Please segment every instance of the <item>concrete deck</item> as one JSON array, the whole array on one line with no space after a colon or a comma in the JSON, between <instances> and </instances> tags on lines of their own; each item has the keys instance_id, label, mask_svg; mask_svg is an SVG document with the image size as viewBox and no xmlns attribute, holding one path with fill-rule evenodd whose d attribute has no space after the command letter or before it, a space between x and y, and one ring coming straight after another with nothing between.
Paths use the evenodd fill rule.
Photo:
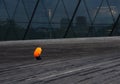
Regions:
<instances>
[{"instance_id":1,"label":"concrete deck","mask_svg":"<svg viewBox=\"0 0 120 84\"><path fill-rule=\"evenodd\" d=\"M0 42L0 83L3 84L119 84L120 80L120 37L101 37L97 38L82 38L62 39L35 40L17 41L12 41ZM34 49L39 46L43 48L42 59L43 60L38 61L33 58L33 53Z\"/></svg>"}]
</instances>

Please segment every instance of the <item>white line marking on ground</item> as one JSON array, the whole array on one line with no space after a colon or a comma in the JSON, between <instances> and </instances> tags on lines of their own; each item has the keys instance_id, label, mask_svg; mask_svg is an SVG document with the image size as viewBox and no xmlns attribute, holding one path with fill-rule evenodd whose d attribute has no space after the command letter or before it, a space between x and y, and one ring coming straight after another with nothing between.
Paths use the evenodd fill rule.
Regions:
<instances>
[{"instance_id":1,"label":"white line marking on ground","mask_svg":"<svg viewBox=\"0 0 120 84\"><path fill-rule=\"evenodd\" d=\"M47 76L40 78L37 76L37 78L31 78L24 80L26 81L30 81L28 80L35 79L35 81L45 81L55 77L59 77L63 76L74 73L78 72L82 70L91 68L100 66L109 64L114 62L118 62L116 63L118 64L120 64L120 63L119 63L120 59L115 60L113 61L114 60L105 62L95 64L93 65L94 64L90 65L92 64L86 66L80 67L75 68L70 70L64 71L57 73ZM115 63L111 66L115 65L117 64ZM32 80L32 81L33 81L34 80Z\"/></svg>"}]
</instances>

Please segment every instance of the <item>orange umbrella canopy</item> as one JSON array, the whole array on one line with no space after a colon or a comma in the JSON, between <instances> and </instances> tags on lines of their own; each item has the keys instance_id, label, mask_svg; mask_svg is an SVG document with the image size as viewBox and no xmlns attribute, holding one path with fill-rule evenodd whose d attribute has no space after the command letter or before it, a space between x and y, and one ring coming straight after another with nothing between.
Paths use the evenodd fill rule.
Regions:
<instances>
[{"instance_id":1,"label":"orange umbrella canopy","mask_svg":"<svg viewBox=\"0 0 120 84\"><path fill-rule=\"evenodd\" d=\"M42 52L42 48L41 47L37 47L34 51L34 56L35 58L40 56Z\"/></svg>"}]
</instances>

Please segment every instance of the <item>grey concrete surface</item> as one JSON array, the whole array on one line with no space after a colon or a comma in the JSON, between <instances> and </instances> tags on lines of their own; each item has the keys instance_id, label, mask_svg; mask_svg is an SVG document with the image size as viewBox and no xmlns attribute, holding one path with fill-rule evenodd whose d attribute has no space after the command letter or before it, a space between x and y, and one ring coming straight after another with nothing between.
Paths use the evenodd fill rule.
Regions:
<instances>
[{"instance_id":1,"label":"grey concrete surface","mask_svg":"<svg viewBox=\"0 0 120 84\"><path fill-rule=\"evenodd\" d=\"M120 80L117 79L120 79L120 37L100 37L98 38L82 38L62 39L35 40L17 41L12 41L0 42L0 83L3 84L119 84ZM43 48L42 58L43 59L38 61L33 58L33 53L34 49L39 46Z\"/></svg>"}]
</instances>

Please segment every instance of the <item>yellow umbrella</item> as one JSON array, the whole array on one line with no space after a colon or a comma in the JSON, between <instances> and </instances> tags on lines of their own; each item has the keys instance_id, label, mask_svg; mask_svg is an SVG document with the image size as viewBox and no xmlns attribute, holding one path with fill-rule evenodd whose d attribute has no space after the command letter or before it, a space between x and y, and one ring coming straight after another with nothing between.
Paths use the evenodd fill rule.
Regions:
<instances>
[{"instance_id":1,"label":"yellow umbrella","mask_svg":"<svg viewBox=\"0 0 120 84\"><path fill-rule=\"evenodd\" d=\"M37 47L34 51L34 57L36 58L40 57L42 52L42 48L41 47Z\"/></svg>"}]
</instances>

